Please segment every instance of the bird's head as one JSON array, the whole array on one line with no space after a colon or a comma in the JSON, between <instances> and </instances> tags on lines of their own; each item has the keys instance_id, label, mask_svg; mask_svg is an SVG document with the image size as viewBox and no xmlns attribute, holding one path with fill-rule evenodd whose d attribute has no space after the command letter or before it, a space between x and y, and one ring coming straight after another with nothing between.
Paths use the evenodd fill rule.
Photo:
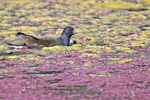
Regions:
<instances>
[{"instance_id":1,"label":"bird's head","mask_svg":"<svg viewBox=\"0 0 150 100\"><path fill-rule=\"evenodd\" d=\"M74 31L73 33L74 29L74 28L70 26L66 26L68 27L65 27L62 33L62 35L66 35L70 38L73 34L74 36Z\"/></svg>"}]
</instances>

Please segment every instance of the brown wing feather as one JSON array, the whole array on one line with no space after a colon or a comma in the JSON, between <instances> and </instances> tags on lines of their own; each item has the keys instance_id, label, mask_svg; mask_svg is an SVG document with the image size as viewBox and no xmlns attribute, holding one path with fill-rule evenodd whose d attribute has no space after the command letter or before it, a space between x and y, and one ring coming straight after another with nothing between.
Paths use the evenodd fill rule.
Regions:
<instances>
[{"instance_id":1,"label":"brown wing feather","mask_svg":"<svg viewBox=\"0 0 150 100\"><path fill-rule=\"evenodd\" d=\"M25 33L17 33L17 35L16 35L21 41L27 45L37 44L38 45L48 46L52 44L54 41L54 40L47 39L43 39L37 38L33 36L24 34Z\"/></svg>"},{"instance_id":2,"label":"brown wing feather","mask_svg":"<svg viewBox=\"0 0 150 100\"><path fill-rule=\"evenodd\" d=\"M54 41L49 39L50 40L44 39L38 39L37 41L36 39L36 44L46 46L51 46L49 45L53 44Z\"/></svg>"}]
</instances>

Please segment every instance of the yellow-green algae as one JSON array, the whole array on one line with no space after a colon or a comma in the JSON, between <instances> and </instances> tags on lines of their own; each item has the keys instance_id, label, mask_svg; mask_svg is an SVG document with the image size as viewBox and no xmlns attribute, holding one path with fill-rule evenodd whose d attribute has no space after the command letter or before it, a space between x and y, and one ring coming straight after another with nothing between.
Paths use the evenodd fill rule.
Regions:
<instances>
[{"instance_id":1,"label":"yellow-green algae","mask_svg":"<svg viewBox=\"0 0 150 100\"><path fill-rule=\"evenodd\" d=\"M138 3L126 2L122 0L107 0L103 1L87 0L88 1L80 0L75 1L71 0L65 0L55 1L58 3L52 2L45 2L47 3L37 1L29 0L23 1L25 0L9 0L5 1L2 1L1 5L6 2L8 3L4 10L0 10L0 18L2 21L0 24L0 36L4 36L4 40L15 43L17 43L13 41L18 41L15 36L16 32L20 31L36 36L36 35L41 36L56 37L60 36L63 28L68 25L72 23L75 28L75 32L79 33L73 36L73 40L77 40L77 44L69 47L56 46L52 47L45 47L38 52L56 52L56 50L59 52L65 51L66 52L72 52L70 53L77 52L82 53L79 57L90 57L95 58L99 57L103 53L114 53L115 51L121 53L136 54L136 51L131 48L133 47L146 47L149 43L149 35L150 33L147 27L147 31L142 31L135 25L138 24L145 23L147 17L146 14L150 14L145 11L145 14L138 12L128 12L126 11L122 13L126 15L122 15L118 12L110 13L102 16L97 13L101 13L105 10L116 11L141 8L143 4L149 4L149 0L140 0ZM30 26L22 24L17 26L17 24L24 21L28 21L34 23L38 22L41 25L37 26ZM17 4L22 9L14 10L13 14L8 13L12 11ZM12 19L18 17L19 21L16 21L8 23L8 20ZM68 8L64 8L63 4L68 5ZM6 49L3 43L0 46ZM51 9L43 8L45 7L52 7ZM130 33L131 30L131 35ZM45 54L47 53L42 53Z\"/></svg>"}]
</instances>

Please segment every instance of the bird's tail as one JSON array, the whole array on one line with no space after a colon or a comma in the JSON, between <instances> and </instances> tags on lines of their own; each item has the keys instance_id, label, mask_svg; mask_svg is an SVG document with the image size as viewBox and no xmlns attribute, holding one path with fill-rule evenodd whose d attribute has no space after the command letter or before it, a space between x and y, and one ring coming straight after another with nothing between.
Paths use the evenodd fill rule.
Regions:
<instances>
[{"instance_id":1,"label":"bird's tail","mask_svg":"<svg viewBox=\"0 0 150 100\"><path fill-rule=\"evenodd\" d=\"M26 45L24 44L15 44L8 42L1 42L7 45L11 48L14 49L22 48Z\"/></svg>"}]
</instances>

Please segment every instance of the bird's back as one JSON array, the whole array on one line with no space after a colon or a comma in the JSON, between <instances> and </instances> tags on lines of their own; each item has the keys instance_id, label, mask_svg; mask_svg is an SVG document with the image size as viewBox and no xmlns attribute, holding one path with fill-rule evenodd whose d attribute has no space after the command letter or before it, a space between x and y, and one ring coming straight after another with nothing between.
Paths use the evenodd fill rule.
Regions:
<instances>
[{"instance_id":1,"label":"bird's back","mask_svg":"<svg viewBox=\"0 0 150 100\"><path fill-rule=\"evenodd\" d=\"M33 36L22 33L17 33L17 35L16 36L25 44L29 46L34 44L46 46L50 46L54 41L54 39L47 39L41 38L37 38Z\"/></svg>"}]
</instances>

